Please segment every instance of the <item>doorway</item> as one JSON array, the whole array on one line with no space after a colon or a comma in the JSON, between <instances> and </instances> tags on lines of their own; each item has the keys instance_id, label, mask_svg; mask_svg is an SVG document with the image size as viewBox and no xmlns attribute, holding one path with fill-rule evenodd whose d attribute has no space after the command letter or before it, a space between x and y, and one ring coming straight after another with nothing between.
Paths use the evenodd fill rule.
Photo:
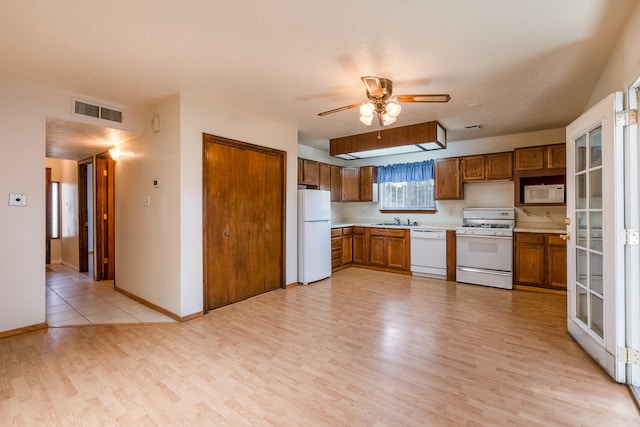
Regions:
<instances>
[{"instance_id":1,"label":"doorway","mask_svg":"<svg viewBox=\"0 0 640 427\"><path fill-rule=\"evenodd\" d=\"M93 157L78 162L78 205L79 247L79 271L92 278L94 277L95 266L94 247L93 240L94 242L94 176Z\"/></svg>"},{"instance_id":2,"label":"doorway","mask_svg":"<svg viewBox=\"0 0 640 427\"><path fill-rule=\"evenodd\" d=\"M285 168L286 152L210 135L203 134L203 190L204 312L263 293L284 287L285 256Z\"/></svg>"}]
</instances>

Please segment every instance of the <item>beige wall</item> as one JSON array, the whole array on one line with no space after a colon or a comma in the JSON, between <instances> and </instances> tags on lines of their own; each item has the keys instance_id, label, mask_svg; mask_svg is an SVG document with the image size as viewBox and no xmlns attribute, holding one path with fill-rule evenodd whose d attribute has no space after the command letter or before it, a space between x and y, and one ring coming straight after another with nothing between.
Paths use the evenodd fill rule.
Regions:
<instances>
[{"instance_id":1,"label":"beige wall","mask_svg":"<svg viewBox=\"0 0 640 427\"><path fill-rule=\"evenodd\" d=\"M71 113L71 98L88 99L77 94L43 87L21 81L0 76L0 92L4 101L0 103L0 198L6 201L0 204L0 321L0 332L34 325L45 322L45 137L47 116L97 125L96 119L80 117ZM28 205L24 207L9 207L7 201L10 193L25 193L28 197ZM134 131L139 124L137 111L128 111L127 123L120 128Z\"/></svg>"},{"instance_id":2,"label":"beige wall","mask_svg":"<svg viewBox=\"0 0 640 427\"><path fill-rule=\"evenodd\" d=\"M202 207L202 134L207 133L287 151L286 262L286 283L297 281L296 263L297 235L296 221L297 185L297 130L211 104L189 95L180 94L170 97L147 111L147 123L155 114L159 117L160 131L154 134L148 126L143 136L122 146L125 155L117 162L116 170L116 285L179 316L187 316L203 310ZM153 178L160 178L161 188L152 188ZM143 206L143 199L148 195L150 206Z\"/></svg>"}]
</instances>

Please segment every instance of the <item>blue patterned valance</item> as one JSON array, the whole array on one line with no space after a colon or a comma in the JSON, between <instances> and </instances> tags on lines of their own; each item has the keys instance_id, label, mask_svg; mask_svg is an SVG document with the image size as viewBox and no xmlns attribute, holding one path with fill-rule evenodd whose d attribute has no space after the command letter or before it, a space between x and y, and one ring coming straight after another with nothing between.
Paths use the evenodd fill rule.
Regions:
<instances>
[{"instance_id":1,"label":"blue patterned valance","mask_svg":"<svg viewBox=\"0 0 640 427\"><path fill-rule=\"evenodd\" d=\"M430 180L434 178L433 160L427 160L427 161L411 163L397 164L393 164L385 166L378 166L378 173L377 182L380 183L391 182L395 183L402 182L409 182Z\"/></svg>"}]
</instances>

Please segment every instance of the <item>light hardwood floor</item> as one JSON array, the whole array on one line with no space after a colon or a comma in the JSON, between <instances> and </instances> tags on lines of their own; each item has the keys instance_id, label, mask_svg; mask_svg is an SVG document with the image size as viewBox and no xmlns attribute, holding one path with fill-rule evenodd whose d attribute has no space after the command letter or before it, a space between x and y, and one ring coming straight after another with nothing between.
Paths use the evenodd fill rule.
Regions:
<instances>
[{"instance_id":1,"label":"light hardwood floor","mask_svg":"<svg viewBox=\"0 0 640 427\"><path fill-rule=\"evenodd\" d=\"M181 324L140 324L53 328L0 340L0 425L177 426L259 425L348 426L640 426L640 418L626 387L616 384L585 354L566 332L565 297L524 291L511 291L349 268L324 281L272 292L214 311L203 317Z\"/></svg>"}]
</instances>

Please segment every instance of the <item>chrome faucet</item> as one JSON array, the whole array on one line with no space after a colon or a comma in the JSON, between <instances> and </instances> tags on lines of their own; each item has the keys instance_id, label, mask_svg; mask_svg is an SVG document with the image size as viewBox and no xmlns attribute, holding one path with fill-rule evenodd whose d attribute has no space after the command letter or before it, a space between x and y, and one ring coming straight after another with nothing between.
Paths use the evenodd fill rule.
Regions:
<instances>
[{"instance_id":1,"label":"chrome faucet","mask_svg":"<svg viewBox=\"0 0 640 427\"><path fill-rule=\"evenodd\" d=\"M396 220L397 225L400 225L401 223L401 221L399 217L394 217L395 222Z\"/></svg>"},{"instance_id":2,"label":"chrome faucet","mask_svg":"<svg viewBox=\"0 0 640 427\"><path fill-rule=\"evenodd\" d=\"M410 226L411 224L410 220L411 219L407 218L407 225Z\"/></svg>"}]
</instances>

